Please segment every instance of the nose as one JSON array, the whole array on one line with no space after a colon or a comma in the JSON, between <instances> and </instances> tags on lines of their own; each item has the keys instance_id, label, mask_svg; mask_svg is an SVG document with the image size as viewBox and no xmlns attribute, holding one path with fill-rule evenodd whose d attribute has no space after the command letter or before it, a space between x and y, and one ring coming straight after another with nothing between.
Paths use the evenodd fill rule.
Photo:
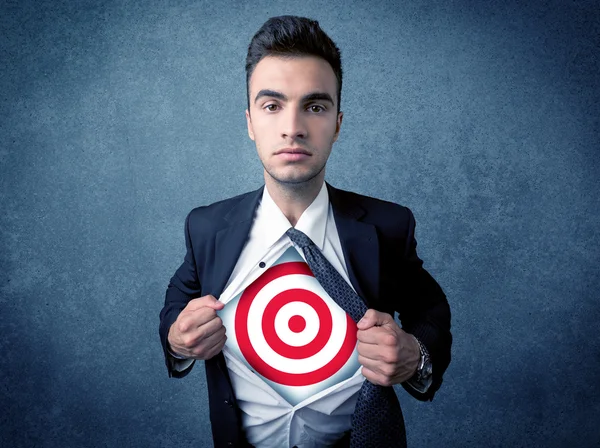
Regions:
<instances>
[{"instance_id":1,"label":"nose","mask_svg":"<svg viewBox=\"0 0 600 448\"><path fill-rule=\"evenodd\" d=\"M302 112L290 107L281 115L282 119L281 127L282 137L285 138L295 139L299 138L303 139L307 137L307 129L305 121L302 115Z\"/></svg>"}]
</instances>

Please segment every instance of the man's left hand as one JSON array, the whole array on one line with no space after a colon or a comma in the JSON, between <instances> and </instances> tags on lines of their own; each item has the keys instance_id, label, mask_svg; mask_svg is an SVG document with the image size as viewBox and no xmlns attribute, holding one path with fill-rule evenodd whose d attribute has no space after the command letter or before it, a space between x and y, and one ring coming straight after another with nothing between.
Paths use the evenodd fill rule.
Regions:
<instances>
[{"instance_id":1,"label":"man's left hand","mask_svg":"<svg viewBox=\"0 0 600 448\"><path fill-rule=\"evenodd\" d=\"M414 375L418 367L420 359L420 351L418 343L414 337L402 330L391 315L377 311L369 308L357 325L358 331L358 361L363 366L362 373L366 379L375 384L385 386L390 386L404 382Z\"/></svg>"}]
</instances>

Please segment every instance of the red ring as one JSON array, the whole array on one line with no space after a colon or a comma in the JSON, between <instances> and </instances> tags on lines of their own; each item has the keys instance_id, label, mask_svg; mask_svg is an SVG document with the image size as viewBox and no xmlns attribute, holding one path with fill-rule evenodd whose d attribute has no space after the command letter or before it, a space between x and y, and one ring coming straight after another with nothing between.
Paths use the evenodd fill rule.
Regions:
<instances>
[{"instance_id":1,"label":"red ring","mask_svg":"<svg viewBox=\"0 0 600 448\"><path fill-rule=\"evenodd\" d=\"M247 321L249 309L254 298L263 287L280 276L298 274L314 276L305 262L288 262L273 266L246 288L239 301L235 316L235 328L238 344L243 355L251 366L260 374L266 378L279 384L291 386L303 386L315 384L330 378L346 363L352 354L356 345L356 338L357 330L356 325L349 315L346 315L347 319L346 332L343 343L338 352L331 361L324 366L314 371L300 374L287 373L274 368L267 364L256 352L249 339Z\"/></svg>"},{"instance_id":2,"label":"red ring","mask_svg":"<svg viewBox=\"0 0 600 448\"><path fill-rule=\"evenodd\" d=\"M284 357L292 359L303 359L308 358L316 354L325 347L331 335L333 324L330 310L321 297L311 291L300 289L291 289L282 292L273 297L265 308L262 319L262 328L265 339L267 343L275 352ZM305 303L312 307L316 312L319 318L319 329L317 334L313 340L303 346L292 346L286 343L280 338L275 329L275 318L280 309L289 302L300 302Z\"/></svg>"}]
</instances>

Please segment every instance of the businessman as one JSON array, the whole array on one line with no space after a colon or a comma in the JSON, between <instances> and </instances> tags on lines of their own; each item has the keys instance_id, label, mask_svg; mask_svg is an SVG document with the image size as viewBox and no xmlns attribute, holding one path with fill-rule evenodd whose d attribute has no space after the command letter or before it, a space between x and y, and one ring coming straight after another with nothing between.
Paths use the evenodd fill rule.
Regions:
<instances>
[{"instance_id":1,"label":"businessman","mask_svg":"<svg viewBox=\"0 0 600 448\"><path fill-rule=\"evenodd\" d=\"M205 362L214 446L267 447L375 446L406 447L406 438L401 410L392 386L400 384L417 400L431 401L442 382L442 377L451 359L450 309L443 290L424 268L416 251L415 220L411 211L400 205L338 189L325 182L326 165L344 119L341 111L342 71L339 49L314 20L293 16L271 17L251 39L246 60L247 106L246 115L248 135L254 142L263 167L264 185L260 189L190 211L185 222L185 239L187 251L183 262L170 281L160 319L160 336L170 377L187 376L197 359ZM361 371L306 406L283 403L252 370L224 355L224 348L232 332L218 315L225 305L219 299L225 288L248 274L260 275L272 247L295 247L323 288L357 325L355 351ZM393 318L397 312L402 326Z\"/></svg>"}]
</instances>

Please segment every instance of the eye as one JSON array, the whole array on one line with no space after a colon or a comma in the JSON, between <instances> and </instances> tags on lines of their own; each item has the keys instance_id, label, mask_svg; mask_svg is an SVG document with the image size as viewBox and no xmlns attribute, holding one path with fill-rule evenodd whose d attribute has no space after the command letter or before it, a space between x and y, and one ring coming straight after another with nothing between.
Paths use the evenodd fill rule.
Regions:
<instances>
[{"instance_id":1,"label":"eye","mask_svg":"<svg viewBox=\"0 0 600 448\"><path fill-rule=\"evenodd\" d=\"M268 110L270 112L274 112L278 106L277 104L269 104L265 106L264 109Z\"/></svg>"},{"instance_id":2,"label":"eye","mask_svg":"<svg viewBox=\"0 0 600 448\"><path fill-rule=\"evenodd\" d=\"M308 108L312 111L310 112L319 113L323 112L326 110L323 106L319 105L312 105Z\"/></svg>"}]
</instances>

